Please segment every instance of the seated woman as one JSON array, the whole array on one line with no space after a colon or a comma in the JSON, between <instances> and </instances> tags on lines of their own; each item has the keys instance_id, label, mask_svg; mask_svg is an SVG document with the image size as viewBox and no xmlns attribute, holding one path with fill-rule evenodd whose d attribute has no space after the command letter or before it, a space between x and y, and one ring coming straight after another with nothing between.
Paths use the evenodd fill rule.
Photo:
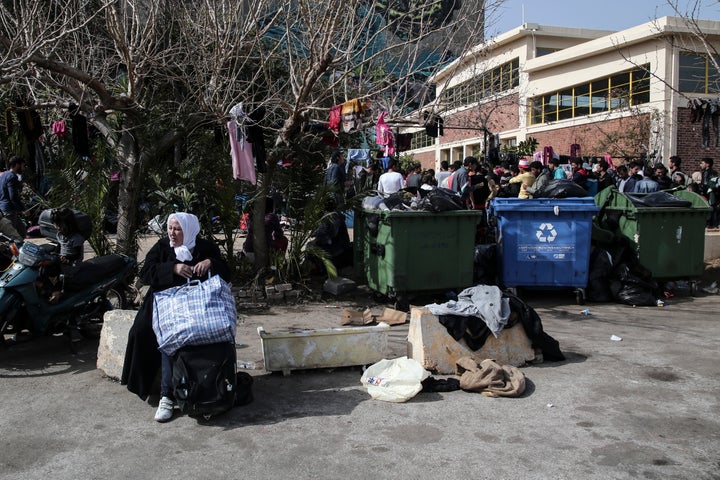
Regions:
<instances>
[{"instance_id":1,"label":"seated woman","mask_svg":"<svg viewBox=\"0 0 720 480\"><path fill-rule=\"evenodd\" d=\"M169 421L173 415L174 401L172 391L172 358L158 351L158 344L152 325L154 292L181 285L191 278L203 279L210 271L230 282L230 270L221 255L219 248L211 241L196 237L201 229L196 215L176 211L168 217L167 226L168 236L161 239L153 246L147 254L140 273L141 280L150 286L142 305L129 332L121 379L121 383L144 400L151 394L157 373L161 371L160 391L161 399L154 419L159 422Z\"/></svg>"}]
</instances>

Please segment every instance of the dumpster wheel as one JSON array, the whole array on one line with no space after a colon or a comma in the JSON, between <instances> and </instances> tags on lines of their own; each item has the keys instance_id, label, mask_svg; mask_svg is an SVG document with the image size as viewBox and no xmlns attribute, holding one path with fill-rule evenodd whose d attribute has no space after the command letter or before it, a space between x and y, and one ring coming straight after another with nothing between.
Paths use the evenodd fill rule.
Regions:
<instances>
[{"instance_id":1,"label":"dumpster wheel","mask_svg":"<svg viewBox=\"0 0 720 480\"><path fill-rule=\"evenodd\" d=\"M586 300L585 288L578 288L575 290L576 302L579 305L584 305Z\"/></svg>"},{"instance_id":2,"label":"dumpster wheel","mask_svg":"<svg viewBox=\"0 0 720 480\"><path fill-rule=\"evenodd\" d=\"M698 281L694 280L692 280L689 282L690 290L690 294L693 298L694 297L697 295L698 289Z\"/></svg>"}]
</instances>

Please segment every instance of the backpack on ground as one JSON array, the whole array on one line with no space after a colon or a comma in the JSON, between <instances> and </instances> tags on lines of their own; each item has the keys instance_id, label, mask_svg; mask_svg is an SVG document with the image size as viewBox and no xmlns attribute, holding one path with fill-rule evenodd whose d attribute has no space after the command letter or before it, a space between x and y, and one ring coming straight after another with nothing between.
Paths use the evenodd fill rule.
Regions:
<instances>
[{"instance_id":1,"label":"backpack on ground","mask_svg":"<svg viewBox=\"0 0 720 480\"><path fill-rule=\"evenodd\" d=\"M225 342L213 344L186 346L178 349L174 357L173 380L173 388L175 399L182 413L192 416L203 416L207 418L226 412L235 405L237 385L236 352L234 343Z\"/></svg>"}]
</instances>

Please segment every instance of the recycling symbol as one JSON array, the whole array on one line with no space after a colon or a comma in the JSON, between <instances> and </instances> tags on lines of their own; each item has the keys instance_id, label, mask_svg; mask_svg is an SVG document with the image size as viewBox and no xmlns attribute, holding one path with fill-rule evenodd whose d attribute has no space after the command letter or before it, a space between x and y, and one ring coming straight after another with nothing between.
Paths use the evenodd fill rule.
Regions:
<instances>
[{"instance_id":1,"label":"recycling symbol","mask_svg":"<svg viewBox=\"0 0 720 480\"><path fill-rule=\"evenodd\" d=\"M552 224L548 223L542 223L539 227L536 233L536 237L540 242L549 243L553 242L557 238L557 233L555 229Z\"/></svg>"}]
</instances>

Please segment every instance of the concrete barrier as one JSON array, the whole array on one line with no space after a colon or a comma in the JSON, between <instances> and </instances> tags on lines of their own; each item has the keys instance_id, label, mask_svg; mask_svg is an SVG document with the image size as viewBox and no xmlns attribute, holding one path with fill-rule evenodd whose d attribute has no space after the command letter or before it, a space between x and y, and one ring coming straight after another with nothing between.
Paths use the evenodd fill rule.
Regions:
<instances>
[{"instance_id":1,"label":"concrete barrier","mask_svg":"<svg viewBox=\"0 0 720 480\"><path fill-rule=\"evenodd\" d=\"M97 359L97 368L104 372L108 377L119 380L121 376L129 331L134 321L137 311L133 310L112 310L105 313L104 320L99 343Z\"/></svg>"},{"instance_id":2,"label":"concrete barrier","mask_svg":"<svg viewBox=\"0 0 720 480\"><path fill-rule=\"evenodd\" d=\"M507 364L515 366L521 366L528 362L539 360L521 324L503 330L497 339L490 334L484 345L476 351L469 349L463 340L457 341L448 333L446 327L442 325L437 317L424 308L412 308L408 337L408 357L416 360L426 369L436 373L450 375L455 373L457 360L462 357L468 356L479 362L484 359L492 359L501 364Z\"/></svg>"},{"instance_id":3,"label":"concrete barrier","mask_svg":"<svg viewBox=\"0 0 720 480\"><path fill-rule=\"evenodd\" d=\"M705 236L704 254L704 258L706 261L720 258L720 231L706 231Z\"/></svg>"}]
</instances>

